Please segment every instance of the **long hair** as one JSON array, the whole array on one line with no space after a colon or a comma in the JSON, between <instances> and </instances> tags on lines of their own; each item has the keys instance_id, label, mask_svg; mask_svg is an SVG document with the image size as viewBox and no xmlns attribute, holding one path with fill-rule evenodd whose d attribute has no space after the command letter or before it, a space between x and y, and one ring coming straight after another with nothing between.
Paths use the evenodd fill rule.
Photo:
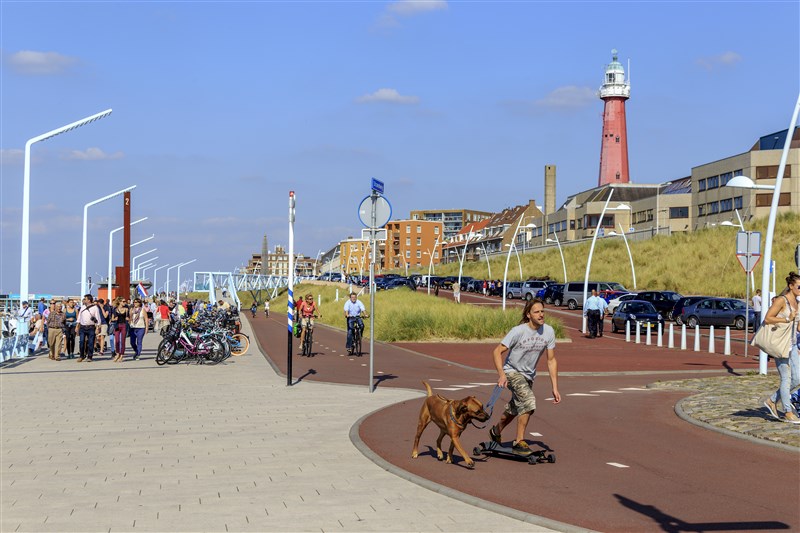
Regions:
<instances>
[{"instance_id":1,"label":"long hair","mask_svg":"<svg viewBox=\"0 0 800 533\"><path fill-rule=\"evenodd\" d=\"M529 322L529 318L528 316L534 304L541 304L544 308L544 303L541 298L536 297L526 302L523 310L521 319L519 324L524 324Z\"/></svg>"},{"instance_id":2,"label":"long hair","mask_svg":"<svg viewBox=\"0 0 800 533\"><path fill-rule=\"evenodd\" d=\"M787 287L791 286L797 282L800 278L800 274L799 274L795 272L790 272L790 273L785 279L787 286Z\"/></svg>"}]
</instances>

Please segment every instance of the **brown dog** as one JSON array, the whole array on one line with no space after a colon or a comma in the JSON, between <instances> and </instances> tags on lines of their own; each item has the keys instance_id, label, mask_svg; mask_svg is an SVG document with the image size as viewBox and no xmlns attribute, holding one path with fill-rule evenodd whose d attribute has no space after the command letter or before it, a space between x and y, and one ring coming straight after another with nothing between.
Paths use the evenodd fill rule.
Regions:
<instances>
[{"instance_id":1,"label":"brown dog","mask_svg":"<svg viewBox=\"0 0 800 533\"><path fill-rule=\"evenodd\" d=\"M444 436L448 435L451 440L446 462L451 464L454 448L456 448L465 460L468 467L473 468L474 462L463 448L459 440L460 436L470 421L474 419L484 422L490 418L489 414L484 410L482 403L473 396L469 396L461 400L449 400L438 394L434 396L428 382L422 381L426 388L428 396L422 406L412 452L412 458L418 457L418 447L421 435L428 424L432 421L440 428L440 434L436 442L437 446L437 457L440 461L444 458L441 446Z\"/></svg>"}]
</instances>

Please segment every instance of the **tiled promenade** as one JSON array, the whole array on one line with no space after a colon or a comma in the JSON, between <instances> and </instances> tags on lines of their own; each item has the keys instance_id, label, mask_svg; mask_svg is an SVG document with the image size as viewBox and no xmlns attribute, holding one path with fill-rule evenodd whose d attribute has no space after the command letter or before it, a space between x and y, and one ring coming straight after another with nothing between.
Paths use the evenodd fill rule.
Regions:
<instances>
[{"instance_id":1,"label":"tiled promenade","mask_svg":"<svg viewBox=\"0 0 800 533\"><path fill-rule=\"evenodd\" d=\"M248 354L217 366L182 365L158 367L152 359L159 336L147 335L143 360L114 365L106 356L90 364L48 360L45 354L0 369L0 531L21 531L544 531L539 527L457 501L394 476L374 464L356 449L347 434L359 417L388 404L420 396L417 392L382 387L370 396L365 387L302 383L289 389L252 344Z\"/></svg>"}]
</instances>

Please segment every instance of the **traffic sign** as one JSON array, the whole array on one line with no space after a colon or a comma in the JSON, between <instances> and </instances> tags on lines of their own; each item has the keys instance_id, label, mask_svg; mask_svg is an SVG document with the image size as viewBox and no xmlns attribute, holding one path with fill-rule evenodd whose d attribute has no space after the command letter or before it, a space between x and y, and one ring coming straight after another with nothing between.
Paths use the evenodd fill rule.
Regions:
<instances>
[{"instance_id":1,"label":"traffic sign","mask_svg":"<svg viewBox=\"0 0 800 533\"><path fill-rule=\"evenodd\" d=\"M392 212L391 206L388 200L382 196L377 196L375 200L375 225L372 227L371 215L372 217L372 196L366 196L361 202L358 209L358 215L360 220L365 227L369 227L379 228L384 226L390 220Z\"/></svg>"},{"instance_id":2,"label":"traffic sign","mask_svg":"<svg viewBox=\"0 0 800 533\"><path fill-rule=\"evenodd\" d=\"M371 181L371 189L377 193L379 194L383 194L384 192L384 183L381 181L374 178L372 178Z\"/></svg>"},{"instance_id":3,"label":"traffic sign","mask_svg":"<svg viewBox=\"0 0 800 533\"><path fill-rule=\"evenodd\" d=\"M760 260L762 255L748 254L737 254L737 258L744 271L748 274L753 271L755 267Z\"/></svg>"},{"instance_id":4,"label":"traffic sign","mask_svg":"<svg viewBox=\"0 0 800 533\"><path fill-rule=\"evenodd\" d=\"M761 232L747 232L741 231L737 233L736 248L736 254L753 254L760 255L760 248Z\"/></svg>"},{"instance_id":5,"label":"traffic sign","mask_svg":"<svg viewBox=\"0 0 800 533\"><path fill-rule=\"evenodd\" d=\"M388 233L386 229L382 228L383 229L361 229L361 235L362 239L368 240L370 238L370 234L374 233L374 237L376 241L386 241L388 237Z\"/></svg>"}]
</instances>

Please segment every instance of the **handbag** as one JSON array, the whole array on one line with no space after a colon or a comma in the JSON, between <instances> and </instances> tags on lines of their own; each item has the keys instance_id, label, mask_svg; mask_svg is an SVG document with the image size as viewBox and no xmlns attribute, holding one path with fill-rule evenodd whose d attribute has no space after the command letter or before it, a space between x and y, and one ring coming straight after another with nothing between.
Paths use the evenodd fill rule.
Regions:
<instances>
[{"instance_id":1,"label":"handbag","mask_svg":"<svg viewBox=\"0 0 800 533\"><path fill-rule=\"evenodd\" d=\"M763 323L750 344L756 346L774 358L787 358L792 345L792 340L795 323L793 321L788 323L768 325ZM789 305L787 299L787 306Z\"/></svg>"}]
</instances>

